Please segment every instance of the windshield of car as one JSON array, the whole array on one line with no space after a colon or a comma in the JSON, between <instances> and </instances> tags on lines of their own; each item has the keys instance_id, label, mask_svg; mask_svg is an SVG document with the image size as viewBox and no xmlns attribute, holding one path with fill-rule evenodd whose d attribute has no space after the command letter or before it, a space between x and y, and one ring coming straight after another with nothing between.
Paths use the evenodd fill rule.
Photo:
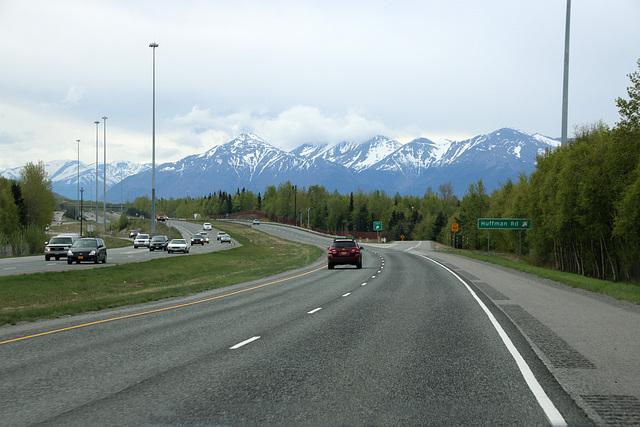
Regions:
<instances>
[{"instance_id":1,"label":"windshield of car","mask_svg":"<svg viewBox=\"0 0 640 427\"><path fill-rule=\"evenodd\" d=\"M186 240L182 239L175 239L170 242L173 244L186 244Z\"/></svg>"},{"instance_id":2,"label":"windshield of car","mask_svg":"<svg viewBox=\"0 0 640 427\"><path fill-rule=\"evenodd\" d=\"M81 240L77 240L73 243L72 247L76 248L79 247L97 247L97 241L94 239L83 239Z\"/></svg>"},{"instance_id":3,"label":"windshield of car","mask_svg":"<svg viewBox=\"0 0 640 427\"><path fill-rule=\"evenodd\" d=\"M137 237L137 239L149 239L149 235L147 234L139 234Z\"/></svg>"},{"instance_id":4,"label":"windshield of car","mask_svg":"<svg viewBox=\"0 0 640 427\"><path fill-rule=\"evenodd\" d=\"M152 239L152 241L162 241L166 238L163 236L154 236Z\"/></svg>"},{"instance_id":5,"label":"windshield of car","mask_svg":"<svg viewBox=\"0 0 640 427\"><path fill-rule=\"evenodd\" d=\"M70 237L53 237L50 241L49 243L52 244L71 244L72 242L72 238Z\"/></svg>"},{"instance_id":6,"label":"windshield of car","mask_svg":"<svg viewBox=\"0 0 640 427\"><path fill-rule=\"evenodd\" d=\"M353 248L357 247L356 243L353 241L336 241L338 242L333 242L331 245L332 248Z\"/></svg>"}]
</instances>

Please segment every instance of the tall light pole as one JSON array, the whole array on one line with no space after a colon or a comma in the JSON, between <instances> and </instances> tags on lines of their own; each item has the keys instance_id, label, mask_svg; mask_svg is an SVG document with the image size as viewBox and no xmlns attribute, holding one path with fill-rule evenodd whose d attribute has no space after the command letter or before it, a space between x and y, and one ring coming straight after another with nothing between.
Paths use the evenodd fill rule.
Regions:
<instances>
[{"instance_id":1,"label":"tall light pole","mask_svg":"<svg viewBox=\"0 0 640 427\"><path fill-rule=\"evenodd\" d=\"M152 88L153 96L152 94L153 99L152 126L152 219L151 217L152 225L152 234L155 234L156 213L155 210L155 53L156 49L159 45L154 42L148 45L152 48L153 54Z\"/></svg>"},{"instance_id":2,"label":"tall light pole","mask_svg":"<svg viewBox=\"0 0 640 427\"><path fill-rule=\"evenodd\" d=\"M95 205L95 231L97 235L98 219L98 193L99 165L99 121L95 121L94 123L96 126L96 165L95 163L96 171L96 184Z\"/></svg>"},{"instance_id":3,"label":"tall light pole","mask_svg":"<svg viewBox=\"0 0 640 427\"><path fill-rule=\"evenodd\" d=\"M561 145L563 146L567 145L567 132L568 110L568 95L569 73L569 57L570 35L570 20L571 0L567 0L565 35L564 64L563 89L562 118L562 126Z\"/></svg>"},{"instance_id":4,"label":"tall light pole","mask_svg":"<svg viewBox=\"0 0 640 427\"><path fill-rule=\"evenodd\" d=\"M106 147L107 143L106 134L106 121L108 117L104 116L102 118L104 122L104 135L103 139L104 151L104 157L103 161L104 166L103 175L103 234L107 235L106 234L106 176L107 162Z\"/></svg>"},{"instance_id":5,"label":"tall light pole","mask_svg":"<svg viewBox=\"0 0 640 427\"><path fill-rule=\"evenodd\" d=\"M80 160L79 151L79 147L80 139L78 139L77 142L77 154L78 158L77 163L77 200L76 213L76 217L74 223L75 224L74 228L77 234L77 223L80 206L80 195L79 178Z\"/></svg>"}]
</instances>

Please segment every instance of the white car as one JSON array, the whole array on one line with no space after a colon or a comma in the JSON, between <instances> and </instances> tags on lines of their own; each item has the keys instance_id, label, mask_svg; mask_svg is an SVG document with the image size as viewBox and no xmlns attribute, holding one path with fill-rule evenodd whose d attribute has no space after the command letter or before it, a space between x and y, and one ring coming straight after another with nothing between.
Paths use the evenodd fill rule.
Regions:
<instances>
[{"instance_id":1,"label":"white car","mask_svg":"<svg viewBox=\"0 0 640 427\"><path fill-rule=\"evenodd\" d=\"M221 243L228 242L226 243L231 243L231 239L230 235L226 234L221 235L220 237L220 241Z\"/></svg>"},{"instance_id":2,"label":"white car","mask_svg":"<svg viewBox=\"0 0 640 427\"><path fill-rule=\"evenodd\" d=\"M151 238L150 238L149 234L139 234L135 237L134 242L134 248L143 247L149 247Z\"/></svg>"},{"instance_id":3,"label":"white car","mask_svg":"<svg viewBox=\"0 0 640 427\"><path fill-rule=\"evenodd\" d=\"M216 238L218 239L216 240L221 240L221 238L222 236L228 234L222 231L220 231L219 233L218 231Z\"/></svg>"},{"instance_id":4,"label":"white car","mask_svg":"<svg viewBox=\"0 0 640 427\"><path fill-rule=\"evenodd\" d=\"M211 223L204 223L203 226L203 230L212 230L212 226Z\"/></svg>"},{"instance_id":5,"label":"white car","mask_svg":"<svg viewBox=\"0 0 640 427\"><path fill-rule=\"evenodd\" d=\"M189 249L190 247L188 242L184 239L172 239L167 246L167 252L169 253L178 252L189 253Z\"/></svg>"},{"instance_id":6,"label":"white car","mask_svg":"<svg viewBox=\"0 0 640 427\"><path fill-rule=\"evenodd\" d=\"M254 219L253 221L253 225L259 225L260 223L259 219Z\"/></svg>"}]
</instances>

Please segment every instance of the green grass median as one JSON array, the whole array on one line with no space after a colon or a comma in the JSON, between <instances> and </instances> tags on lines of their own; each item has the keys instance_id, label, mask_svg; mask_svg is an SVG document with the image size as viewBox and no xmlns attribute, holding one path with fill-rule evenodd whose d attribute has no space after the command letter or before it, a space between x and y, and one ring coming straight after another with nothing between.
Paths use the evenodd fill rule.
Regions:
<instances>
[{"instance_id":1,"label":"green grass median","mask_svg":"<svg viewBox=\"0 0 640 427\"><path fill-rule=\"evenodd\" d=\"M237 248L204 254L184 256L169 256L144 262L131 263L99 268L0 277L0 324L14 323L73 314L191 294L257 279L304 266L316 261L324 252L318 247L286 241L251 228L232 224L216 224L216 227L225 230L243 245Z\"/></svg>"}]
</instances>

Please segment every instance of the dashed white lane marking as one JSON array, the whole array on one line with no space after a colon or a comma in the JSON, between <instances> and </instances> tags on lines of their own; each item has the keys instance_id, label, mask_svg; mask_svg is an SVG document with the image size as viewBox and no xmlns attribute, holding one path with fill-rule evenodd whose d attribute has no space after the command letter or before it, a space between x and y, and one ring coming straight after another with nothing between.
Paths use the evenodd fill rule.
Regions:
<instances>
[{"instance_id":1,"label":"dashed white lane marking","mask_svg":"<svg viewBox=\"0 0 640 427\"><path fill-rule=\"evenodd\" d=\"M307 314L312 314L317 312L321 310L323 308L318 308L314 309L308 312Z\"/></svg>"},{"instance_id":2,"label":"dashed white lane marking","mask_svg":"<svg viewBox=\"0 0 640 427\"><path fill-rule=\"evenodd\" d=\"M254 341L261 338L259 337L261 336L255 336L251 338L241 342L229 348L233 350L236 349L237 349Z\"/></svg>"},{"instance_id":3,"label":"dashed white lane marking","mask_svg":"<svg viewBox=\"0 0 640 427\"><path fill-rule=\"evenodd\" d=\"M346 293L342 295L344 297L348 296L352 293L348 292L350 293Z\"/></svg>"},{"instance_id":4,"label":"dashed white lane marking","mask_svg":"<svg viewBox=\"0 0 640 427\"><path fill-rule=\"evenodd\" d=\"M365 286L368 284L365 282L361 284L361 286Z\"/></svg>"}]
</instances>

